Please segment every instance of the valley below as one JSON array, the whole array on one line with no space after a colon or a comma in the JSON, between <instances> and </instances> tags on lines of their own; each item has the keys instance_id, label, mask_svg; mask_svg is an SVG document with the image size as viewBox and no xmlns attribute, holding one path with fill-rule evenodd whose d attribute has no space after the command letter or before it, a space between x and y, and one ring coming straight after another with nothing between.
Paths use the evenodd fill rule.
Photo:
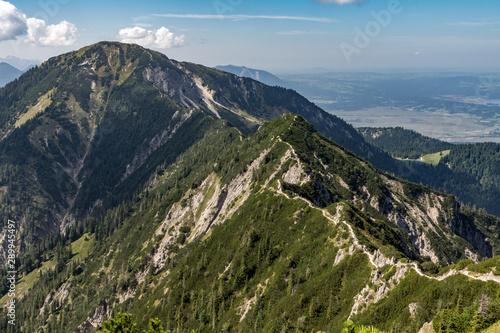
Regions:
<instances>
[{"instance_id":1,"label":"valley below","mask_svg":"<svg viewBox=\"0 0 500 333\"><path fill-rule=\"evenodd\" d=\"M385 73L366 72L362 73L343 73L302 74L283 74L284 84L296 90L325 110L340 117L355 127L388 127L399 126L416 131L430 137L456 143L493 142L500 142L500 106L498 102L500 94L500 76L496 73L461 73L457 72Z\"/></svg>"},{"instance_id":2,"label":"valley below","mask_svg":"<svg viewBox=\"0 0 500 333\"><path fill-rule=\"evenodd\" d=\"M420 111L390 107L378 107L359 110L349 110L349 111L334 109L329 105L327 106L319 104L325 109L343 119L355 127L394 127L399 126L416 131L426 136L452 143L500 142L500 120L496 118L485 120L469 114L452 114L444 112L434 111Z\"/></svg>"}]
</instances>

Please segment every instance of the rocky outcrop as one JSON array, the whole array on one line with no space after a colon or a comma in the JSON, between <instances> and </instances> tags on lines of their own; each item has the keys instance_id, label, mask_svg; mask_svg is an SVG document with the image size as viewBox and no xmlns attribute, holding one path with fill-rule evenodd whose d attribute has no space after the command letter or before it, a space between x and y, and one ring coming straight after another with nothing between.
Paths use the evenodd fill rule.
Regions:
<instances>
[{"instance_id":1,"label":"rocky outcrop","mask_svg":"<svg viewBox=\"0 0 500 333\"><path fill-rule=\"evenodd\" d=\"M445 262L451 263L435 251L443 244L448 244L455 235L464 238L470 245L458 247L463 255L472 259L476 258L477 254L487 257L492 257L492 249L485 235L480 232L472 221L468 221L460 212L459 204L455 201L452 213L444 205L445 197L433 192L421 194L416 201L406 199L402 183L386 176L381 176L390 191L390 196L386 198L386 203L383 208L372 203L372 206L384 214L392 222L400 227L408 234L412 245L422 257L429 257L434 263ZM442 239L443 243L439 244L437 239Z\"/></svg>"},{"instance_id":2,"label":"rocky outcrop","mask_svg":"<svg viewBox=\"0 0 500 333\"><path fill-rule=\"evenodd\" d=\"M106 320L111 317L112 312L112 308L108 306L107 302L102 301L91 313L87 318L78 328L78 332L81 333L88 332L98 327Z\"/></svg>"},{"instance_id":3,"label":"rocky outcrop","mask_svg":"<svg viewBox=\"0 0 500 333\"><path fill-rule=\"evenodd\" d=\"M187 108L193 108L200 109L200 102L202 97L192 75L186 75L186 72L174 66L167 67L149 67L144 70L143 75L143 79L151 83L157 88L165 93L181 105Z\"/></svg>"},{"instance_id":4,"label":"rocky outcrop","mask_svg":"<svg viewBox=\"0 0 500 333\"><path fill-rule=\"evenodd\" d=\"M297 163L292 166L283 174L282 178L285 182L296 185L303 185L309 181L310 181L310 176L308 175L304 172L302 164L298 160Z\"/></svg>"},{"instance_id":5,"label":"rocky outcrop","mask_svg":"<svg viewBox=\"0 0 500 333\"><path fill-rule=\"evenodd\" d=\"M435 333L434 329L433 328L433 323L431 322L427 323L425 323L419 331L418 333Z\"/></svg>"},{"instance_id":6,"label":"rocky outcrop","mask_svg":"<svg viewBox=\"0 0 500 333\"><path fill-rule=\"evenodd\" d=\"M190 227L192 231L188 239L188 242L193 240L207 233L213 225L219 224L230 218L247 199L250 195L251 189L251 183L254 172L271 149L271 147L261 153L246 169L247 170L237 176L227 184L220 184L220 181L214 173L207 177L198 188L189 191L180 202L173 205L162 224L156 231L156 235L162 237L158 249L153 256L153 265L158 270L164 266L169 254L168 248L175 243L180 234L181 227L186 226Z\"/></svg>"},{"instance_id":7,"label":"rocky outcrop","mask_svg":"<svg viewBox=\"0 0 500 333\"><path fill-rule=\"evenodd\" d=\"M409 265L394 265L388 270L395 270L395 272L386 280L380 270L374 270L372 273L372 278L371 285L366 285L360 293L354 298L355 302L351 310L349 318L367 309L369 305L376 303L385 297L390 291L396 287L405 276L409 273L410 269Z\"/></svg>"}]
</instances>

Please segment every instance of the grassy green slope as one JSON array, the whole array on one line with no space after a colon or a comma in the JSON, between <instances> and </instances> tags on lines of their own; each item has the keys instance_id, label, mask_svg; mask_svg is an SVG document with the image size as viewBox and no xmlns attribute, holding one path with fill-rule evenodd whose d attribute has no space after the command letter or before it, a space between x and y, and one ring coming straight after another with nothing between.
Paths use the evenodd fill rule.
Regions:
<instances>
[{"instance_id":1,"label":"grassy green slope","mask_svg":"<svg viewBox=\"0 0 500 333\"><path fill-rule=\"evenodd\" d=\"M450 151L451 150L446 150L444 151L439 152L432 154L428 154L421 157L421 161L428 164L437 165L441 160L443 158L449 155Z\"/></svg>"}]
</instances>

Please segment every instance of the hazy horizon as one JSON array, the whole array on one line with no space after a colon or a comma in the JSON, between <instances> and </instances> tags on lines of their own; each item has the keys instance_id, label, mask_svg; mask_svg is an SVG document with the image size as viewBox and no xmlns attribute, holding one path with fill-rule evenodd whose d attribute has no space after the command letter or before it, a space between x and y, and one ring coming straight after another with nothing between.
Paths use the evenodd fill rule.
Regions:
<instances>
[{"instance_id":1,"label":"hazy horizon","mask_svg":"<svg viewBox=\"0 0 500 333\"><path fill-rule=\"evenodd\" d=\"M19 1L12 3L0 0L0 19L3 25L0 31L0 58L12 57L43 60L104 40L136 43L159 51L174 59L199 63L208 66L235 64L277 73L311 72L319 68L329 71L464 71L484 72L500 71L497 59L500 52L500 17L491 14L500 11L500 2L492 0L477 3L464 0L449 2L399 0L376 1L344 0L260 1L227 0L201 1L170 1L118 2L114 0L103 3L92 0L83 3L71 0Z\"/></svg>"}]
</instances>

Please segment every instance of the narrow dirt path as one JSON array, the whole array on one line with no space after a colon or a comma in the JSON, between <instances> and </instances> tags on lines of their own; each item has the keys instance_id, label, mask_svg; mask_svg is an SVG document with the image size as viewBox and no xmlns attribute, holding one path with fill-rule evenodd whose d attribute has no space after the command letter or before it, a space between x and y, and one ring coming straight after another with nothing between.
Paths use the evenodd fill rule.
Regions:
<instances>
[{"instance_id":1,"label":"narrow dirt path","mask_svg":"<svg viewBox=\"0 0 500 333\"><path fill-rule=\"evenodd\" d=\"M336 225L337 225L341 222L346 226L353 241L354 246L368 256L370 263L377 268L381 268L381 265L377 265L375 259L375 255L367 250L366 246L360 244L355 234L351 225L340 219L341 213L343 207L339 205L335 216L333 216L325 209L320 208L314 205L308 200L299 196L291 197L282 191L281 180L278 179L278 188L276 192L280 195L282 195L291 200L302 200L311 208L321 211L323 216ZM487 281L492 281L500 283L500 276L496 276L491 273L476 275L466 270L457 271L454 268L444 275L437 277L428 275L421 271L421 270L416 263L397 263L395 266L399 267L408 266L412 269L419 275L426 278L434 280L441 281L456 274L461 274L476 280Z\"/></svg>"}]
</instances>

